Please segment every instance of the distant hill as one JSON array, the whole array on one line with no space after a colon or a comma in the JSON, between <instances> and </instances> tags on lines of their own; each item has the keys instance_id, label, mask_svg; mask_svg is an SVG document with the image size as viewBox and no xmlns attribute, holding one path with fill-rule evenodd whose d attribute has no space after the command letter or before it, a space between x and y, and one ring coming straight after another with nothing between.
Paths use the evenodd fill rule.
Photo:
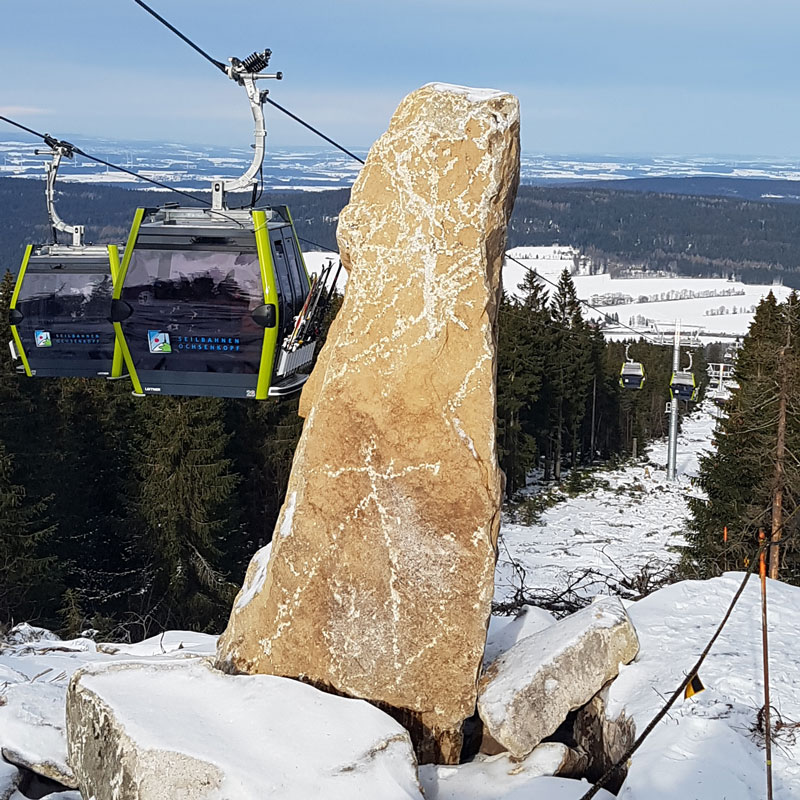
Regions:
<instances>
[{"instance_id":1,"label":"distant hill","mask_svg":"<svg viewBox=\"0 0 800 800\"><path fill-rule=\"evenodd\" d=\"M722 277L736 276L747 283L770 283L776 280L800 289L800 203L698 196L692 194L620 190L640 181L610 184L611 188L520 186L508 237L508 246L564 244L574 246L612 273L629 265L691 276ZM86 223L89 242L125 241L135 207L156 205L178 197L167 193L95 185L66 183L59 190L58 207L64 220ZM16 272L26 243L48 241L42 181L0 177L0 267ZM349 199L349 188L318 192L288 192L265 194L262 202L285 203L291 207L303 248L313 248L309 241L325 248L335 249L335 232L339 212ZM789 181L752 181L769 184L794 184Z\"/></svg>"},{"instance_id":2,"label":"distant hill","mask_svg":"<svg viewBox=\"0 0 800 800\"><path fill-rule=\"evenodd\" d=\"M705 176L696 177L662 177L582 182L580 185L587 188L603 188L616 191L656 193L697 196L733 198L760 202L781 203L800 203L800 181L753 178L736 178ZM577 184L569 183L570 188L574 188Z\"/></svg>"}]
</instances>

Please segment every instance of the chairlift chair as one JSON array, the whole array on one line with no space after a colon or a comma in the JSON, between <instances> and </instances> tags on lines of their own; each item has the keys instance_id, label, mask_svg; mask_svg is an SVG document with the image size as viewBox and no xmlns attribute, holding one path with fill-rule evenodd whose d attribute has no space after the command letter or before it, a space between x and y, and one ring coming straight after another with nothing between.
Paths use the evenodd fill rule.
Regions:
<instances>
[{"instance_id":1,"label":"chairlift chair","mask_svg":"<svg viewBox=\"0 0 800 800\"><path fill-rule=\"evenodd\" d=\"M229 209L225 196L234 190L253 189L263 161L265 134L263 107L267 93L257 90L256 80L282 76L259 74L268 66L270 50L240 60L230 59L229 76L246 89L255 123L255 152L252 164L240 178L232 181L213 180L211 208L167 206L156 210L139 209L136 213L114 290L112 317L136 393L265 399L297 393L308 378L308 367L312 366L322 315L334 287L326 287L327 272L313 283L308 274L288 207Z\"/></svg>"},{"instance_id":2,"label":"chairlift chair","mask_svg":"<svg viewBox=\"0 0 800 800\"><path fill-rule=\"evenodd\" d=\"M109 377L114 370L121 374L122 358L115 345L115 333L109 315L114 280L119 261L119 248L115 245L100 246L84 244L84 226L66 224L55 210L55 184L61 158L74 156L72 146L48 136L44 138L50 149L52 160L47 166L46 196L54 243L47 245L30 245L26 248L9 307L9 321L13 340L10 344L13 358L21 363L17 370L31 377ZM57 243L57 232L68 232L72 238L71 245Z\"/></svg>"}]
</instances>

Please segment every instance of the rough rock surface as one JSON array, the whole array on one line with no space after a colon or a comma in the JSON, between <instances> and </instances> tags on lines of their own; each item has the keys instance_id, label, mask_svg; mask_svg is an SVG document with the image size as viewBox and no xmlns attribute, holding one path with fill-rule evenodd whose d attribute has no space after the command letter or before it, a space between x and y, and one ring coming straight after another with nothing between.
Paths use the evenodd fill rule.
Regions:
<instances>
[{"instance_id":1,"label":"rough rock surface","mask_svg":"<svg viewBox=\"0 0 800 800\"><path fill-rule=\"evenodd\" d=\"M518 758L524 757L544 738L554 732L570 712L584 705L610 680L618 674L620 664L631 662L638 652L638 639L620 599L608 597L596 600L592 605L517 643L490 666L480 682L478 702L479 713L491 736Z\"/></svg>"},{"instance_id":2,"label":"rough rock surface","mask_svg":"<svg viewBox=\"0 0 800 800\"><path fill-rule=\"evenodd\" d=\"M596 780L621 759L624 754L636 739L636 728L633 720L627 716L623 708L617 716L608 715L608 684L577 713L573 729L574 738L581 750L587 754L588 761L586 776L589 780ZM608 785L609 790L617 793L627 773L627 767L623 766Z\"/></svg>"},{"instance_id":3,"label":"rough rock surface","mask_svg":"<svg viewBox=\"0 0 800 800\"><path fill-rule=\"evenodd\" d=\"M387 131L372 148L339 221L338 241L349 277L344 302L300 402L305 421L270 556L255 555L218 648L218 666L231 671L297 676L347 695L369 699L393 710L412 730L422 759L458 759L461 722L473 713L492 594L502 488L494 435L495 411L496 323L506 228L519 177L519 114L517 98L501 92L433 84L411 93L399 106Z\"/></svg>"},{"instance_id":4,"label":"rough rock surface","mask_svg":"<svg viewBox=\"0 0 800 800\"><path fill-rule=\"evenodd\" d=\"M172 662L92 665L74 674L68 691L67 720L69 757L84 797L99 800L260 800L306 800L318 797L333 800L374 797L389 800L422 800L410 738L398 723L367 702L334 696L297 681L273 676L232 676L214 670L207 661L193 659Z\"/></svg>"}]
</instances>

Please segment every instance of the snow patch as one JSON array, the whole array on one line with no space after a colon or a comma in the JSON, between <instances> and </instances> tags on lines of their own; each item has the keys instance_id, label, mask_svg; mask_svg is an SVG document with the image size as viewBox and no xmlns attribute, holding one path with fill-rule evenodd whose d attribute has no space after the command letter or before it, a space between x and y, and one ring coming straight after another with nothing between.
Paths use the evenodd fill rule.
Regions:
<instances>
[{"instance_id":1,"label":"snow patch","mask_svg":"<svg viewBox=\"0 0 800 800\"><path fill-rule=\"evenodd\" d=\"M261 590L266 580L268 564L271 555L272 541L265 546L259 549L254 556L252 564L255 570L252 580L245 584L236 601L235 608L237 610L243 608L250 603Z\"/></svg>"},{"instance_id":2,"label":"snow patch","mask_svg":"<svg viewBox=\"0 0 800 800\"><path fill-rule=\"evenodd\" d=\"M505 91L488 88L477 88L445 83L434 82L426 84L423 88L430 88L436 91L462 95L472 102L480 102L503 97L508 97L509 93Z\"/></svg>"},{"instance_id":3,"label":"snow patch","mask_svg":"<svg viewBox=\"0 0 800 800\"><path fill-rule=\"evenodd\" d=\"M296 508L297 492L293 491L289 496L286 509L284 513L284 517L280 526L280 536L284 538L290 535L291 531L294 513Z\"/></svg>"}]
</instances>

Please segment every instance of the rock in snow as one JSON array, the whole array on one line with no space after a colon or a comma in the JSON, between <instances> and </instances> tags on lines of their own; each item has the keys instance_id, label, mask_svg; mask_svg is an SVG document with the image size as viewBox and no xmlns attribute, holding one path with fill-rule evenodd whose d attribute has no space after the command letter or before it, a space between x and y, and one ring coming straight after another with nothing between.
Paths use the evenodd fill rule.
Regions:
<instances>
[{"instance_id":1,"label":"rock in snow","mask_svg":"<svg viewBox=\"0 0 800 800\"><path fill-rule=\"evenodd\" d=\"M238 676L222 674L200 659L170 663L92 665L74 674L68 694L67 715L69 757L84 796L102 800L263 800L274 798L282 800L377 798L384 800L422 800L412 746L407 732L386 714L365 702L331 695L295 680L271 676Z\"/></svg>"},{"instance_id":2,"label":"rock in snow","mask_svg":"<svg viewBox=\"0 0 800 800\"><path fill-rule=\"evenodd\" d=\"M493 663L480 682L478 702L479 713L491 736L518 758L526 756L545 737L553 733L571 711L588 702L604 684L618 674L620 665L630 662L639 651L636 633L620 600L616 598L598 598L592 605L519 642Z\"/></svg>"},{"instance_id":3,"label":"rock in snow","mask_svg":"<svg viewBox=\"0 0 800 800\"><path fill-rule=\"evenodd\" d=\"M508 753L482 758L457 766L423 765L419 768L419 775L426 800L498 800L514 790L529 787L531 797L537 797L536 781L543 776L557 776L571 759L570 750L566 745L554 742L540 744L523 762L511 758ZM576 788L582 785L576 782ZM584 784L582 791L587 790Z\"/></svg>"},{"instance_id":4,"label":"rock in snow","mask_svg":"<svg viewBox=\"0 0 800 800\"><path fill-rule=\"evenodd\" d=\"M0 706L0 751L5 760L72 788L78 787L74 775L66 761L65 734L65 698L63 685L33 681L8 685L2 691L4 702Z\"/></svg>"},{"instance_id":5,"label":"rock in snow","mask_svg":"<svg viewBox=\"0 0 800 800\"><path fill-rule=\"evenodd\" d=\"M399 106L386 133L374 144L339 220L338 241L349 279L343 303L300 402L305 419L269 561L256 554L218 649L218 666L232 671L302 677L347 695L372 700L395 709L413 732L423 760L459 760L462 721L473 713L491 602L502 489L495 439L496 324L505 236L519 178L519 108L517 98L502 92L480 92L439 84L412 92Z\"/></svg>"},{"instance_id":6,"label":"rock in snow","mask_svg":"<svg viewBox=\"0 0 800 800\"><path fill-rule=\"evenodd\" d=\"M172 631L135 644L99 644L84 638L63 641L49 631L23 624L16 626L4 640L0 654L0 752L9 761L68 786L76 786L75 779L67 762L65 727L66 692L69 679L76 670L88 663L114 661L123 658L169 659L206 657L215 651L216 637L184 631Z\"/></svg>"},{"instance_id":7,"label":"rock in snow","mask_svg":"<svg viewBox=\"0 0 800 800\"><path fill-rule=\"evenodd\" d=\"M15 792L16 788L20 783L21 775L17 767L1 759L0 760L0 800L9 800Z\"/></svg>"}]
</instances>

